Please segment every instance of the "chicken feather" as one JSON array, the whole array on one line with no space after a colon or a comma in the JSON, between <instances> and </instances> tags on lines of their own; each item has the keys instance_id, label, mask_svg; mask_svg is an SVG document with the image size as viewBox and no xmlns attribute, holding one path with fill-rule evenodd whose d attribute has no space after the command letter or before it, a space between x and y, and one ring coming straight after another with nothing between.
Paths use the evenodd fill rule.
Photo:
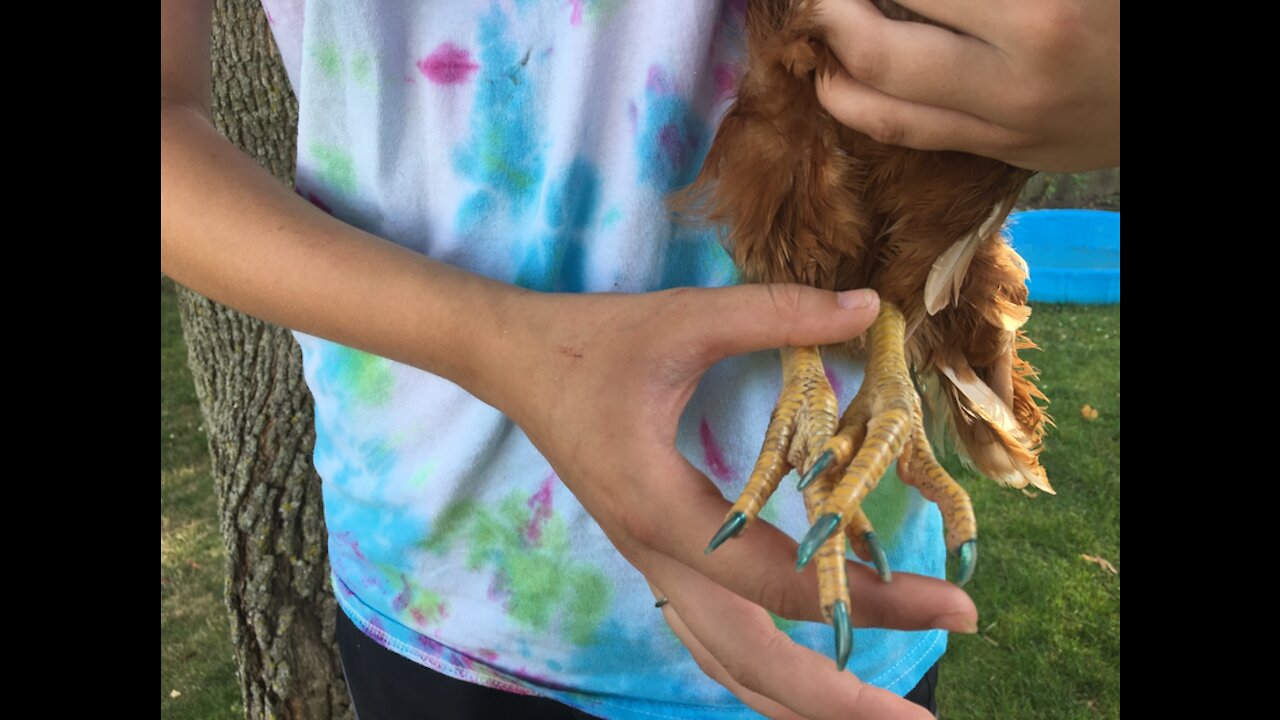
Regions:
<instances>
[{"instance_id":1,"label":"chicken feather","mask_svg":"<svg viewBox=\"0 0 1280 720\"><path fill-rule=\"evenodd\" d=\"M838 68L838 60L818 38L822 36L812 0L752 0L747 7L748 65L695 183L673 197L673 208L687 220L700 220L721 229L726 246L747 282L795 282L830 290L870 287L903 311L907 327L906 356L920 384L938 390L926 394L931 410L968 461L986 476L1018 488L1030 484L1052 493L1038 458L1046 421L1034 370L1017 352L1035 347L1019 330L1028 319L1026 267L1000 232L1031 172L995 160L957 152L927 152L882 144L837 122L817 101L814 76ZM875 4L890 18L924 21L898 5L881 0ZM852 342L836 350L859 354L864 344Z\"/></svg>"}]
</instances>

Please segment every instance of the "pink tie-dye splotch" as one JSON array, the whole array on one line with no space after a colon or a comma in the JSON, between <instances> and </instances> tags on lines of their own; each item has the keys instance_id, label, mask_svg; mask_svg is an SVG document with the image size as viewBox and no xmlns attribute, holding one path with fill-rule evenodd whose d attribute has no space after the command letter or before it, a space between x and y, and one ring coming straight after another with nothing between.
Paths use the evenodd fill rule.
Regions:
<instances>
[{"instance_id":1,"label":"pink tie-dye splotch","mask_svg":"<svg viewBox=\"0 0 1280 720\"><path fill-rule=\"evenodd\" d=\"M680 127L674 124L668 124L661 128L658 135L659 143L663 153L672 167L684 167L690 150L682 133Z\"/></svg>"},{"instance_id":2,"label":"pink tie-dye splotch","mask_svg":"<svg viewBox=\"0 0 1280 720\"><path fill-rule=\"evenodd\" d=\"M734 479L735 474L726 461L724 453L713 433L708 421L704 417L700 423L699 433L700 439L704 454L704 458L707 469L711 473L715 480L722 484L727 483Z\"/></svg>"},{"instance_id":3,"label":"pink tie-dye splotch","mask_svg":"<svg viewBox=\"0 0 1280 720\"><path fill-rule=\"evenodd\" d=\"M554 472L547 475L536 493L531 496L527 503L528 507L533 511L525 535L527 541L531 544L537 544L541 538L542 528L547 519L552 515L552 496L556 476Z\"/></svg>"},{"instance_id":4,"label":"pink tie-dye splotch","mask_svg":"<svg viewBox=\"0 0 1280 720\"><path fill-rule=\"evenodd\" d=\"M575 27L581 25L583 13L584 0L568 0L571 8L570 24Z\"/></svg>"},{"instance_id":5,"label":"pink tie-dye splotch","mask_svg":"<svg viewBox=\"0 0 1280 720\"><path fill-rule=\"evenodd\" d=\"M412 598L412 590L408 580L402 573L400 577L402 589L392 600L392 608L398 611L402 611L407 608Z\"/></svg>"},{"instance_id":6,"label":"pink tie-dye splotch","mask_svg":"<svg viewBox=\"0 0 1280 720\"><path fill-rule=\"evenodd\" d=\"M649 68L646 81L646 89L656 94L665 95L669 95L674 93L674 88L672 83L665 72L660 66L655 64Z\"/></svg>"},{"instance_id":7,"label":"pink tie-dye splotch","mask_svg":"<svg viewBox=\"0 0 1280 720\"><path fill-rule=\"evenodd\" d=\"M720 64L715 66L713 70L714 88L714 97L716 101L723 101L728 99L734 95L737 80L734 68L730 65L726 64Z\"/></svg>"},{"instance_id":8,"label":"pink tie-dye splotch","mask_svg":"<svg viewBox=\"0 0 1280 720\"><path fill-rule=\"evenodd\" d=\"M481 67L473 61L469 52L447 41L441 45L429 55L416 63L418 70L432 82L439 85L452 85L466 82Z\"/></svg>"}]
</instances>

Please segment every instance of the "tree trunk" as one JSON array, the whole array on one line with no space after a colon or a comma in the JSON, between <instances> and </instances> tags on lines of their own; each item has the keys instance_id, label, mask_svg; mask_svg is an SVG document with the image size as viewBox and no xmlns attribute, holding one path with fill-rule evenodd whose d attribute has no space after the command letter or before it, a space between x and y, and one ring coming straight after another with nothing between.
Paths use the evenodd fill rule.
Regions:
<instances>
[{"instance_id":1,"label":"tree trunk","mask_svg":"<svg viewBox=\"0 0 1280 720\"><path fill-rule=\"evenodd\" d=\"M331 593L321 499L321 483L310 462L315 438L312 401L303 380L300 349L287 331L243 315L180 287L179 296L190 366L207 428L227 566L226 596L234 655L247 718L319 719L352 717L334 636L335 601ZM252 0L219 0L215 7L212 56L214 77L213 112L217 128L281 180L293 185L297 108L260 3Z\"/></svg>"}]
</instances>

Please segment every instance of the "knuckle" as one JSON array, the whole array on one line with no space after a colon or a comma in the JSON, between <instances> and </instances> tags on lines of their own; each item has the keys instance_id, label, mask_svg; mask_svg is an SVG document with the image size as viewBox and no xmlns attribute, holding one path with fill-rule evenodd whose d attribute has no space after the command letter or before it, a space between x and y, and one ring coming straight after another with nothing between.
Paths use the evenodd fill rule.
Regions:
<instances>
[{"instance_id":1,"label":"knuckle","mask_svg":"<svg viewBox=\"0 0 1280 720\"><path fill-rule=\"evenodd\" d=\"M796 324L803 317L804 298L805 288L795 284L774 284L767 286L768 291L777 322L786 329L786 344L791 346Z\"/></svg>"},{"instance_id":2,"label":"knuckle","mask_svg":"<svg viewBox=\"0 0 1280 720\"><path fill-rule=\"evenodd\" d=\"M1038 79L1025 82L1020 85L1011 100L1012 126L1024 128L1036 128L1045 126L1070 100L1065 94L1063 88L1051 81Z\"/></svg>"},{"instance_id":3,"label":"knuckle","mask_svg":"<svg viewBox=\"0 0 1280 720\"><path fill-rule=\"evenodd\" d=\"M759 579L758 599L761 606L770 611L782 617L793 618L801 617L799 611L802 606L801 596L794 583L784 579L779 579L770 573Z\"/></svg>"},{"instance_id":4,"label":"knuckle","mask_svg":"<svg viewBox=\"0 0 1280 720\"><path fill-rule=\"evenodd\" d=\"M793 644L791 638L781 631L776 630L766 637L764 644L764 657L782 657L785 650Z\"/></svg>"},{"instance_id":5,"label":"knuckle","mask_svg":"<svg viewBox=\"0 0 1280 720\"><path fill-rule=\"evenodd\" d=\"M697 666L701 669L703 673L712 678L719 678L722 672L726 672L722 663L718 663L703 652L691 652Z\"/></svg>"},{"instance_id":6,"label":"knuckle","mask_svg":"<svg viewBox=\"0 0 1280 720\"><path fill-rule=\"evenodd\" d=\"M620 522L623 530L636 542L646 547L653 547L658 540L660 531L659 525L650 514L633 505L631 507L622 511Z\"/></svg>"},{"instance_id":7,"label":"knuckle","mask_svg":"<svg viewBox=\"0 0 1280 720\"><path fill-rule=\"evenodd\" d=\"M750 689L758 688L763 678L762 673L764 669L750 657L736 655L728 658L722 659L721 663L729 677L740 686ZM771 657L771 654L762 652L758 657Z\"/></svg>"},{"instance_id":8,"label":"knuckle","mask_svg":"<svg viewBox=\"0 0 1280 720\"><path fill-rule=\"evenodd\" d=\"M843 58L846 71L857 80L872 85L878 84L886 77L888 70L888 55L884 52L879 44L869 37L860 37L846 49Z\"/></svg>"},{"instance_id":9,"label":"knuckle","mask_svg":"<svg viewBox=\"0 0 1280 720\"><path fill-rule=\"evenodd\" d=\"M869 136L877 142L887 145L904 145L908 139L908 133L906 125L903 119L890 111L883 112L870 122L866 131Z\"/></svg>"},{"instance_id":10,"label":"knuckle","mask_svg":"<svg viewBox=\"0 0 1280 720\"><path fill-rule=\"evenodd\" d=\"M720 662L731 679L743 687L757 692L764 684L766 674L772 671L768 662L761 659L785 657L784 652L793 641L785 634L775 629L764 637L758 652L754 652L749 655L736 655Z\"/></svg>"},{"instance_id":11,"label":"knuckle","mask_svg":"<svg viewBox=\"0 0 1280 720\"><path fill-rule=\"evenodd\" d=\"M1080 8L1071 3L1057 2L1044 2L1031 5L1025 20L1025 28L1027 40L1036 50L1037 54L1048 57L1062 58L1075 48L1083 30L1085 21Z\"/></svg>"},{"instance_id":12,"label":"knuckle","mask_svg":"<svg viewBox=\"0 0 1280 720\"><path fill-rule=\"evenodd\" d=\"M803 288L796 284L772 284L767 286L773 308L781 320L788 321L800 314L803 306Z\"/></svg>"},{"instance_id":13,"label":"knuckle","mask_svg":"<svg viewBox=\"0 0 1280 720\"><path fill-rule=\"evenodd\" d=\"M829 112L834 113L837 106L833 101L836 91L835 82L836 84L835 74L827 72L818 72L815 78L815 92L820 105Z\"/></svg>"}]
</instances>

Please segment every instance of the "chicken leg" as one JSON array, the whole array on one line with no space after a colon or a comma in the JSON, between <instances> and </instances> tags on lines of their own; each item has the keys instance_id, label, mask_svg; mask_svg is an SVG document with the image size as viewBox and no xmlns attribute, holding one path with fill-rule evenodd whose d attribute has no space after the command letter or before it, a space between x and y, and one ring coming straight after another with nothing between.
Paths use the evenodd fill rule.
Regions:
<instances>
[{"instance_id":1,"label":"chicken leg","mask_svg":"<svg viewBox=\"0 0 1280 720\"><path fill-rule=\"evenodd\" d=\"M757 464L745 488L708 547L708 553L743 532L792 466L805 469L800 484L812 527L799 545L797 566L799 570L816 558L822 614L836 629L836 664L843 670L852 650L848 589L844 561L846 537L858 556L873 563L885 583L892 578L885 554L860 506L895 458L899 460L899 476L941 507L947 531L947 548L961 557L960 585L971 579L976 557L976 522L969 496L936 461L924 432L920 401L910 377L904 351L905 322L900 309L883 302L880 315L869 330L870 355L864 383L836 426L836 399L825 376L817 347L783 349L784 383Z\"/></svg>"}]
</instances>

